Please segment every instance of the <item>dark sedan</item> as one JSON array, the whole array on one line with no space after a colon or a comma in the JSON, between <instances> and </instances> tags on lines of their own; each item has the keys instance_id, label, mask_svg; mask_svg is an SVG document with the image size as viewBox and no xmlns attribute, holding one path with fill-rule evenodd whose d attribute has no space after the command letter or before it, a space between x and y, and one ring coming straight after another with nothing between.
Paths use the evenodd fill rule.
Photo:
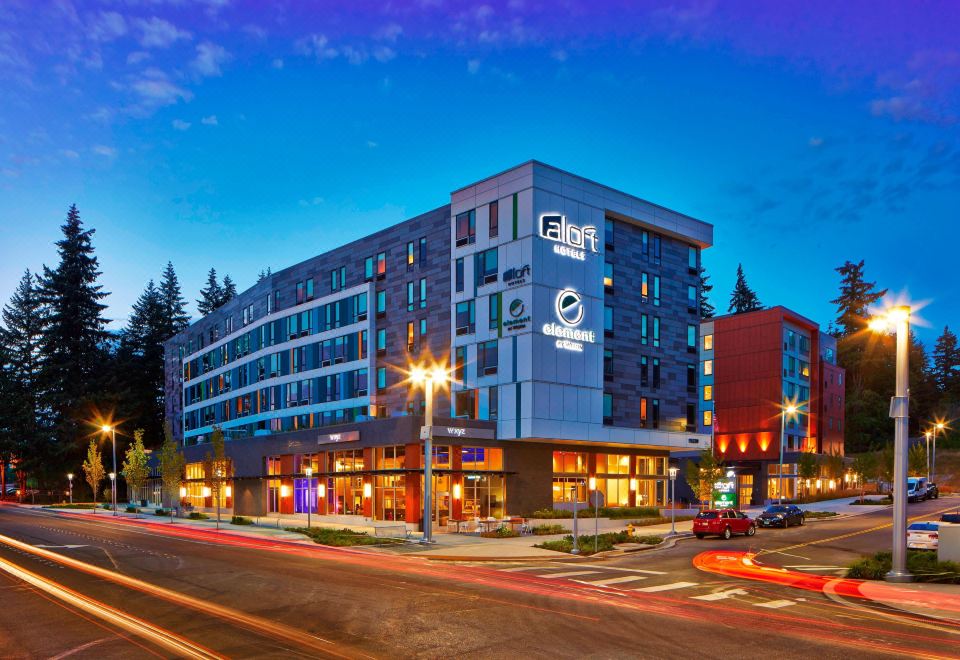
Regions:
<instances>
[{"instance_id":1,"label":"dark sedan","mask_svg":"<svg viewBox=\"0 0 960 660\"><path fill-rule=\"evenodd\" d=\"M757 519L757 524L762 527L782 527L787 528L792 524L799 525L803 525L805 521L805 512L797 506L793 505L775 505L767 508Z\"/></svg>"}]
</instances>

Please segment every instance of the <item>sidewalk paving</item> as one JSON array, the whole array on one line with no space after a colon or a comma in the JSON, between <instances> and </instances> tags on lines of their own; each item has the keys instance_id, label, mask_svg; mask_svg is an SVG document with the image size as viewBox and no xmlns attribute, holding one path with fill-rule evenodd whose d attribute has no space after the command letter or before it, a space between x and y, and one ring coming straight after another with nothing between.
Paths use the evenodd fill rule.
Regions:
<instances>
[{"instance_id":1,"label":"sidewalk paving","mask_svg":"<svg viewBox=\"0 0 960 660\"><path fill-rule=\"evenodd\" d=\"M928 583L916 583L895 585L880 581L865 581L857 587L863 597L873 602L915 615L925 616L960 623L960 585Z\"/></svg>"}]
</instances>

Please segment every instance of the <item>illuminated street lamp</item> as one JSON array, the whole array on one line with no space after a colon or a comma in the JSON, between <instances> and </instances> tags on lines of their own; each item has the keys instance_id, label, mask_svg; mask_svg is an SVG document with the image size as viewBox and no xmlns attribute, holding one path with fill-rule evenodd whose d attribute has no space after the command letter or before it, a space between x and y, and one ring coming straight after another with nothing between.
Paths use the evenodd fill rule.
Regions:
<instances>
[{"instance_id":1,"label":"illuminated street lamp","mask_svg":"<svg viewBox=\"0 0 960 660\"><path fill-rule=\"evenodd\" d=\"M589 490L593 492L593 504L595 511L595 554L598 550L598 524L599 502L599 493L597 489L597 480L595 476L590 476L588 482Z\"/></svg>"},{"instance_id":2,"label":"illuminated street lamp","mask_svg":"<svg viewBox=\"0 0 960 660\"><path fill-rule=\"evenodd\" d=\"M424 424L421 428L421 438L424 442L423 529L423 543L427 544L432 543L432 489L433 419L433 402L434 386L443 387L449 379L448 371L440 365L435 365L432 369L428 370L420 366L415 366L410 369L409 380L414 384L423 386L425 394L425 415Z\"/></svg>"},{"instance_id":3,"label":"illuminated street lamp","mask_svg":"<svg viewBox=\"0 0 960 660\"><path fill-rule=\"evenodd\" d=\"M116 460L116 426L114 425L105 424L101 426L101 431L104 433L110 433L112 438L112 458L113 470L111 479L113 483L114 481L112 495L112 504L113 514L116 515L116 496L115 477L117 469Z\"/></svg>"},{"instance_id":4,"label":"illuminated street lamp","mask_svg":"<svg viewBox=\"0 0 960 660\"><path fill-rule=\"evenodd\" d=\"M929 429L923 433L926 441L926 469L928 484L931 479L930 444L932 433Z\"/></svg>"},{"instance_id":5,"label":"illuminated street lamp","mask_svg":"<svg viewBox=\"0 0 960 660\"><path fill-rule=\"evenodd\" d=\"M71 505L73 504L72 493L72 481L74 476L73 473L68 473L67 478L68 476L69 488L69 500Z\"/></svg>"},{"instance_id":6,"label":"illuminated street lamp","mask_svg":"<svg viewBox=\"0 0 960 660\"><path fill-rule=\"evenodd\" d=\"M783 500L784 482L783 468L784 464L785 428L786 415L795 415L798 410L798 406L793 402L783 404L781 412L781 431L780 442L779 465L779 471L778 504L782 504Z\"/></svg>"},{"instance_id":7,"label":"illuminated street lamp","mask_svg":"<svg viewBox=\"0 0 960 660\"><path fill-rule=\"evenodd\" d=\"M883 333L890 331L896 332L896 380L895 393L891 400L889 416L895 419L894 470L893 475L894 486L892 568L884 578L891 582L910 582L914 577L906 570L907 472L909 398L909 326L911 310L909 306L902 305L891 308L884 313L873 318L868 325L872 331Z\"/></svg>"},{"instance_id":8,"label":"illuminated street lamp","mask_svg":"<svg viewBox=\"0 0 960 660\"><path fill-rule=\"evenodd\" d=\"M670 499L671 497L671 535L676 535L675 522L675 483L677 475L679 471L677 467L673 466L668 469L670 481L671 491Z\"/></svg>"},{"instance_id":9,"label":"illuminated street lamp","mask_svg":"<svg viewBox=\"0 0 960 660\"><path fill-rule=\"evenodd\" d=\"M110 472L109 476L111 483L112 494L113 502L113 515L115 516L117 515L116 506L116 472Z\"/></svg>"},{"instance_id":10,"label":"illuminated street lamp","mask_svg":"<svg viewBox=\"0 0 960 660\"><path fill-rule=\"evenodd\" d=\"M312 493L312 480L313 468L308 466L304 471L307 478L307 502L308 524L308 530L311 526Z\"/></svg>"},{"instance_id":11,"label":"illuminated street lamp","mask_svg":"<svg viewBox=\"0 0 960 660\"><path fill-rule=\"evenodd\" d=\"M931 462L932 466L928 471L928 481L929 481L931 471L933 476L934 481L936 481L936 453L937 435L938 431L942 431L946 428L946 424L942 421L938 420L933 427L933 446L932 461L929 457L930 455L928 447L928 458Z\"/></svg>"},{"instance_id":12,"label":"illuminated street lamp","mask_svg":"<svg viewBox=\"0 0 960 660\"><path fill-rule=\"evenodd\" d=\"M577 507L578 501L578 493L577 493L579 482L574 482L571 486L571 491L573 503L573 546L570 553L577 556L580 552L579 543Z\"/></svg>"}]
</instances>

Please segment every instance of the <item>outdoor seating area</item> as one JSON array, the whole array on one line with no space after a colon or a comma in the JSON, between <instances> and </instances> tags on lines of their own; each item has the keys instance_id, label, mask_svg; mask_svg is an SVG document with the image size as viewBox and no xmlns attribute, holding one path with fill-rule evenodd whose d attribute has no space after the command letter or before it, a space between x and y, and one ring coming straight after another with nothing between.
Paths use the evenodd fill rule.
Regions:
<instances>
[{"instance_id":1,"label":"outdoor seating area","mask_svg":"<svg viewBox=\"0 0 960 660\"><path fill-rule=\"evenodd\" d=\"M449 533L464 534L479 534L495 532L503 527L521 535L532 534L526 518L520 517L508 517L498 518L491 516L486 518L478 517L459 519L449 518L446 522L445 531Z\"/></svg>"}]
</instances>

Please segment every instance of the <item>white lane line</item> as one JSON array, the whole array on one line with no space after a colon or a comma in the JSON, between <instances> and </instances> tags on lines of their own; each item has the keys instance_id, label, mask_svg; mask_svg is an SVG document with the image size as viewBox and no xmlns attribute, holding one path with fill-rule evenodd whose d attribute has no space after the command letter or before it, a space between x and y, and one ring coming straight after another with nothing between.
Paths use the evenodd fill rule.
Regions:
<instances>
[{"instance_id":1,"label":"white lane line","mask_svg":"<svg viewBox=\"0 0 960 660\"><path fill-rule=\"evenodd\" d=\"M796 570L812 571L815 570L846 570L846 567L824 565L826 566L810 565L795 565L793 566L784 566L784 568Z\"/></svg>"},{"instance_id":2,"label":"white lane line","mask_svg":"<svg viewBox=\"0 0 960 660\"><path fill-rule=\"evenodd\" d=\"M620 576L622 577L608 578L597 580L576 580L574 581L593 586L606 586L616 584L620 584L635 581L649 579L644 576Z\"/></svg>"},{"instance_id":3,"label":"white lane line","mask_svg":"<svg viewBox=\"0 0 960 660\"><path fill-rule=\"evenodd\" d=\"M741 589L730 589L730 590L704 595L690 597L694 599L705 601L714 601L727 599L735 595L745 595L748 593Z\"/></svg>"},{"instance_id":4,"label":"white lane line","mask_svg":"<svg viewBox=\"0 0 960 660\"><path fill-rule=\"evenodd\" d=\"M569 571L565 572L548 574L538 576L538 577L551 579L558 578L564 578L585 575L595 574L599 571Z\"/></svg>"},{"instance_id":5,"label":"white lane line","mask_svg":"<svg viewBox=\"0 0 960 660\"><path fill-rule=\"evenodd\" d=\"M525 566L502 569L498 569L502 572L515 572L537 570L544 570L554 568L553 566L545 565L540 565L538 566Z\"/></svg>"},{"instance_id":6,"label":"white lane line","mask_svg":"<svg viewBox=\"0 0 960 660\"><path fill-rule=\"evenodd\" d=\"M796 604L796 602L791 600L775 600L762 603L754 603L753 606L773 609L777 609L790 606Z\"/></svg>"},{"instance_id":7,"label":"white lane line","mask_svg":"<svg viewBox=\"0 0 960 660\"><path fill-rule=\"evenodd\" d=\"M640 569L624 568L612 566L579 564L581 566L587 568L597 568L607 570L626 572L632 572L653 575L666 575L667 573L663 571L659 571Z\"/></svg>"},{"instance_id":8,"label":"white lane line","mask_svg":"<svg viewBox=\"0 0 960 660\"><path fill-rule=\"evenodd\" d=\"M33 546L38 548L55 549L74 549L88 547L85 545L43 545L37 544Z\"/></svg>"},{"instance_id":9,"label":"white lane line","mask_svg":"<svg viewBox=\"0 0 960 660\"><path fill-rule=\"evenodd\" d=\"M665 584L635 589L632 591L651 593L672 590L696 586L700 583L688 582L675 582L677 583Z\"/></svg>"}]
</instances>

